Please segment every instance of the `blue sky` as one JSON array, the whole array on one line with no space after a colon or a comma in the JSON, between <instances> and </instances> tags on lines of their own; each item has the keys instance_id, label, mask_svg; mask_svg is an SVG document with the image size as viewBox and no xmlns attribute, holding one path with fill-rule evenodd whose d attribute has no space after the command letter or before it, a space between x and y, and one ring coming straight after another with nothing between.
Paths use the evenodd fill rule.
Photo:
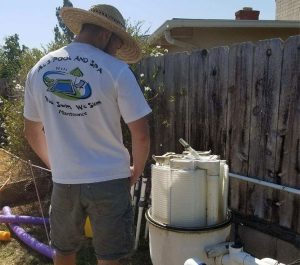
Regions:
<instances>
[{"instance_id":1,"label":"blue sky","mask_svg":"<svg viewBox=\"0 0 300 265\"><path fill-rule=\"evenodd\" d=\"M174 18L222 19L235 19L234 13L244 7L251 7L256 10L260 10L260 20L275 20L275 0L188 0L184 1L180 0L152 0L148 1L138 0L108 0L104 2L89 0L71 0L74 6L79 8L88 9L95 4L103 3L113 5L119 9L125 18L130 20L131 24L135 24L138 21L143 21L143 30L150 29L148 33L152 33L167 20ZM61 6L64 0L9 0L1 2L0 17L0 45L4 45L4 38L15 33L19 34L20 39L20 43L25 45L31 48L35 47L39 48L43 45L45 45L54 39L53 27L58 23L55 14L56 7Z\"/></svg>"}]
</instances>

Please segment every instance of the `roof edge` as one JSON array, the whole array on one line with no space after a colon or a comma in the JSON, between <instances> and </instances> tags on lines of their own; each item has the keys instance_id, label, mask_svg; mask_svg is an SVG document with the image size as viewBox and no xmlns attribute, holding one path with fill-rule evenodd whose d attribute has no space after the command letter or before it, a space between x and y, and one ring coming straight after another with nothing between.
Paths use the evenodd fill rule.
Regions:
<instances>
[{"instance_id":1,"label":"roof edge","mask_svg":"<svg viewBox=\"0 0 300 265\"><path fill-rule=\"evenodd\" d=\"M154 42L158 39L163 35L164 31L169 30L176 28L192 27L203 28L244 28L248 27L255 28L299 28L300 32L300 27L299 25L300 21L282 20L239 20L217 19L187 19L173 18L172 20L168 20L163 23L159 28L150 35L148 40L150 44Z\"/></svg>"}]
</instances>

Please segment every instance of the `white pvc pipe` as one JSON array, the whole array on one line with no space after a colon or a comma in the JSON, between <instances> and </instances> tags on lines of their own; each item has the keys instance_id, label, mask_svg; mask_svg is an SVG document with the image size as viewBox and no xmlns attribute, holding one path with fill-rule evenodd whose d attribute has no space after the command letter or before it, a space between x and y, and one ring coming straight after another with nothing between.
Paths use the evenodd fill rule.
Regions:
<instances>
[{"instance_id":1,"label":"white pvc pipe","mask_svg":"<svg viewBox=\"0 0 300 265\"><path fill-rule=\"evenodd\" d=\"M249 254L245 252L242 252L234 254L230 254L229 253L230 257L231 264L236 263L234 264L249 265L268 265L268 263L266 263L259 259L254 257Z\"/></svg>"},{"instance_id":2,"label":"white pvc pipe","mask_svg":"<svg viewBox=\"0 0 300 265\"><path fill-rule=\"evenodd\" d=\"M198 225L201 226L206 226L207 222L207 208L206 210L207 204L207 189L206 191L207 183L207 174L206 176L207 171L205 170L201 170L197 169L196 171L199 179L198 184L199 182L199 188L198 201L199 201L198 205L199 205L198 209L200 217L199 219L198 217Z\"/></svg>"},{"instance_id":3,"label":"white pvc pipe","mask_svg":"<svg viewBox=\"0 0 300 265\"><path fill-rule=\"evenodd\" d=\"M229 246L235 243L231 242L226 242L228 241L214 245L205 247L205 251L208 258L215 258L219 256L223 256L227 254L229 254Z\"/></svg>"},{"instance_id":4,"label":"white pvc pipe","mask_svg":"<svg viewBox=\"0 0 300 265\"><path fill-rule=\"evenodd\" d=\"M229 171L229 168L227 164L224 165L224 170L223 191L223 220L225 220L227 216L228 201L229 185L229 179L228 175Z\"/></svg>"},{"instance_id":5,"label":"white pvc pipe","mask_svg":"<svg viewBox=\"0 0 300 265\"><path fill-rule=\"evenodd\" d=\"M228 254L214 258L215 264L218 265L230 265L234 264L239 265L272 265L270 264L276 265L274 264L281 265L285 265L277 261L267 258L261 260L256 258L245 252L243 252L242 248L232 248L230 245L229 250L229 254ZM272 261L272 263L269 262Z\"/></svg>"},{"instance_id":6,"label":"white pvc pipe","mask_svg":"<svg viewBox=\"0 0 300 265\"><path fill-rule=\"evenodd\" d=\"M216 257L214 260L216 265L234 265L232 264L239 265L268 265L268 264L261 261L260 260L253 257L249 254L244 252L242 252L238 254L231 254L233 255L228 254L223 256Z\"/></svg>"},{"instance_id":7,"label":"white pvc pipe","mask_svg":"<svg viewBox=\"0 0 300 265\"><path fill-rule=\"evenodd\" d=\"M198 258L191 258L187 260L186 260L184 264L185 265L206 265L205 263Z\"/></svg>"},{"instance_id":8,"label":"white pvc pipe","mask_svg":"<svg viewBox=\"0 0 300 265\"><path fill-rule=\"evenodd\" d=\"M131 202L133 206L133 201L134 193L135 185L132 185L130 190L131 198Z\"/></svg>"},{"instance_id":9,"label":"white pvc pipe","mask_svg":"<svg viewBox=\"0 0 300 265\"><path fill-rule=\"evenodd\" d=\"M145 241L148 237L149 225L147 221L145 225L144 237Z\"/></svg>"},{"instance_id":10,"label":"white pvc pipe","mask_svg":"<svg viewBox=\"0 0 300 265\"><path fill-rule=\"evenodd\" d=\"M224 166L226 162L225 160L220 160L220 165L219 182L219 212L218 214L219 220L217 221L221 222L225 219L223 217L224 215L225 210L224 207L224 190L225 186L224 179Z\"/></svg>"},{"instance_id":11,"label":"white pvc pipe","mask_svg":"<svg viewBox=\"0 0 300 265\"><path fill-rule=\"evenodd\" d=\"M244 176L232 173L228 173L229 177L231 177L249 182L250 182L264 186L270 187L275 189L284 191L298 195L300 195L300 189L291 188L286 186L281 185L272 183L270 182L263 181L256 178L251 178Z\"/></svg>"},{"instance_id":12,"label":"white pvc pipe","mask_svg":"<svg viewBox=\"0 0 300 265\"><path fill-rule=\"evenodd\" d=\"M142 180L141 191L140 196L139 207L137 223L136 233L134 249L135 250L137 249L139 240L141 224L142 216L144 208L145 197L145 193L147 181L147 178L144 178L143 176Z\"/></svg>"},{"instance_id":13,"label":"white pvc pipe","mask_svg":"<svg viewBox=\"0 0 300 265\"><path fill-rule=\"evenodd\" d=\"M207 178L207 225L213 225L217 223L218 221L219 198L219 178L218 174L217 176L208 175Z\"/></svg>"},{"instance_id":14,"label":"white pvc pipe","mask_svg":"<svg viewBox=\"0 0 300 265\"><path fill-rule=\"evenodd\" d=\"M279 264L278 261L270 258L264 258L260 260L262 261L269 264L270 265L278 265ZM282 264L281 262L280 264Z\"/></svg>"}]
</instances>

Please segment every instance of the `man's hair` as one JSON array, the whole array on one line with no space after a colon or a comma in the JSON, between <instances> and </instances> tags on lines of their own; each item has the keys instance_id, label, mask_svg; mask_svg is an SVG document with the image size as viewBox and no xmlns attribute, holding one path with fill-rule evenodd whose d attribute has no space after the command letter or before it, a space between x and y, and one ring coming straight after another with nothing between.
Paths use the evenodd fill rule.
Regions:
<instances>
[{"instance_id":1,"label":"man's hair","mask_svg":"<svg viewBox=\"0 0 300 265\"><path fill-rule=\"evenodd\" d=\"M79 32L88 32L94 34L96 34L104 30L105 29L101 27L93 24L85 23L87 24L83 24L81 28L81 31Z\"/></svg>"}]
</instances>

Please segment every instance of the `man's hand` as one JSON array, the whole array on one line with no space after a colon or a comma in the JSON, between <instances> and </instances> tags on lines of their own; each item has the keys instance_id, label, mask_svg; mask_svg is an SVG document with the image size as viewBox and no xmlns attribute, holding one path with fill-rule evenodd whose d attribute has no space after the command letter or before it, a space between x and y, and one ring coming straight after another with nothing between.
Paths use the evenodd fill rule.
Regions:
<instances>
[{"instance_id":1,"label":"man's hand","mask_svg":"<svg viewBox=\"0 0 300 265\"><path fill-rule=\"evenodd\" d=\"M131 166L130 169L131 173L130 180L130 184L131 186L135 184L138 180L141 175L142 174L137 174L134 169L134 166Z\"/></svg>"}]
</instances>

